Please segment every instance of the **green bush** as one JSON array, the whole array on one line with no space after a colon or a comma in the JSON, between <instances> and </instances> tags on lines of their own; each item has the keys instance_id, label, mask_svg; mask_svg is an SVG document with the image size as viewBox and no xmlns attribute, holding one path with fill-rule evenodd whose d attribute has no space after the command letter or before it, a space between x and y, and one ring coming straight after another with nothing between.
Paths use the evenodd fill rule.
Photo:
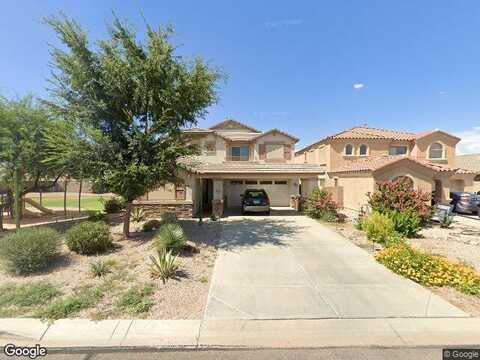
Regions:
<instances>
[{"instance_id":1,"label":"green bush","mask_svg":"<svg viewBox=\"0 0 480 360\"><path fill-rule=\"evenodd\" d=\"M72 295L66 298L57 301L51 304L43 311L38 315L43 318L50 320L55 320L65 318L77 313L82 310L96 305L103 297L103 293L98 288L84 287L78 290Z\"/></svg>"},{"instance_id":2,"label":"green bush","mask_svg":"<svg viewBox=\"0 0 480 360\"><path fill-rule=\"evenodd\" d=\"M35 228L30 228L22 229L15 233L0 238L0 259L7 271L17 274L26 274L33 273L46 268L51 261L60 254L61 242L61 237L59 233L52 229L44 227L39 227Z\"/></svg>"},{"instance_id":3,"label":"green bush","mask_svg":"<svg viewBox=\"0 0 480 360\"><path fill-rule=\"evenodd\" d=\"M28 307L42 305L49 301L60 294L60 291L53 285L47 282L39 282L20 285L12 284L0 285L0 308L11 306Z\"/></svg>"},{"instance_id":4,"label":"green bush","mask_svg":"<svg viewBox=\"0 0 480 360\"><path fill-rule=\"evenodd\" d=\"M107 224L100 222L82 222L82 223L75 225L66 232L66 243L69 249L79 254L87 255L98 254L104 252L113 246L109 228Z\"/></svg>"},{"instance_id":5,"label":"green bush","mask_svg":"<svg viewBox=\"0 0 480 360\"><path fill-rule=\"evenodd\" d=\"M143 231L146 232L147 232L159 229L162 224L162 222L158 220L154 219L148 221L143 224Z\"/></svg>"},{"instance_id":6,"label":"green bush","mask_svg":"<svg viewBox=\"0 0 480 360\"><path fill-rule=\"evenodd\" d=\"M376 259L381 263L394 272L421 284L431 286L448 286L453 287L467 294L474 295L480 295L480 274L476 273L473 268L465 264L450 261L444 257L432 255L415 249L405 243L392 246L383 250L376 255Z\"/></svg>"},{"instance_id":7,"label":"green bush","mask_svg":"<svg viewBox=\"0 0 480 360\"><path fill-rule=\"evenodd\" d=\"M164 224L175 223L179 222L178 221L178 219L176 213L172 212L166 212L161 215L161 219Z\"/></svg>"},{"instance_id":8,"label":"green bush","mask_svg":"<svg viewBox=\"0 0 480 360\"><path fill-rule=\"evenodd\" d=\"M374 212L367 217L363 219L362 224L362 228L366 233L368 239L377 242L381 243L386 244L388 240L395 232L393 221L387 216L376 212Z\"/></svg>"},{"instance_id":9,"label":"green bush","mask_svg":"<svg viewBox=\"0 0 480 360\"><path fill-rule=\"evenodd\" d=\"M402 211L395 210L386 214L393 222L395 231L399 233L404 236L411 238L416 236L421 227L421 218L416 212L412 211Z\"/></svg>"},{"instance_id":10,"label":"green bush","mask_svg":"<svg viewBox=\"0 0 480 360\"><path fill-rule=\"evenodd\" d=\"M111 272L112 268L116 263L115 260L99 260L90 264L90 273L91 273L93 277L101 277Z\"/></svg>"},{"instance_id":11,"label":"green bush","mask_svg":"<svg viewBox=\"0 0 480 360\"><path fill-rule=\"evenodd\" d=\"M155 245L158 251L167 250L171 250L174 252L179 252L185 246L186 242L186 236L182 228L179 224L175 223L170 223L162 225L160 229L159 233L155 241Z\"/></svg>"},{"instance_id":12,"label":"green bush","mask_svg":"<svg viewBox=\"0 0 480 360\"><path fill-rule=\"evenodd\" d=\"M333 199L331 194L323 190L316 186L308 196L304 206L304 210L305 214L313 218L320 219L329 222L334 222L338 221L337 205Z\"/></svg>"},{"instance_id":13,"label":"green bush","mask_svg":"<svg viewBox=\"0 0 480 360\"><path fill-rule=\"evenodd\" d=\"M111 198L106 200L102 199L104 206L104 211L108 214L116 213L120 212L125 209L126 205L124 200L117 197L113 197Z\"/></svg>"},{"instance_id":14,"label":"green bush","mask_svg":"<svg viewBox=\"0 0 480 360\"><path fill-rule=\"evenodd\" d=\"M89 210L88 212L87 210L88 217L88 221L96 222L99 221L106 221L106 213L99 211Z\"/></svg>"}]
</instances>

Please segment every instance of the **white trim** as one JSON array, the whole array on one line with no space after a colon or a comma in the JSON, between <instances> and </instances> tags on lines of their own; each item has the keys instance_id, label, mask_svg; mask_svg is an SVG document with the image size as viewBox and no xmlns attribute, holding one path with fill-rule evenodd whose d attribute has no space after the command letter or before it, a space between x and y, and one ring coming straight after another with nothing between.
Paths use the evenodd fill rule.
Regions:
<instances>
[{"instance_id":1,"label":"white trim","mask_svg":"<svg viewBox=\"0 0 480 360\"><path fill-rule=\"evenodd\" d=\"M427 159L430 160L446 160L446 147L444 143L440 141L434 141L428 146L427 151ZM432 145L435 145L433 144L438 144L442 146L442 157L440 158L431 158L430 155L430 150Z\"/></svg>"},{"instance_id":2,"label":"white trim","mask_svg":"<svg viewBox=\"0 0 480 360\"><path fill-rule=\"evenodd\" d=\"M346 144L343 151L343 155L346 156L355 156L355 146L352 144ZM347 155L346 150L348 146L351 146L352 148L352 153Z\"/></svg>"},{"instance_id":3,"label":"white trim","mask_svg":"<svg viewBox=\"0 0 480 360\"><path fill-rule=\"evenodd\" d=\"M366 144L361 144L359 147L359 155L360 157L364 157L369 156L370 152L370 149L368 145ZM365 154L361 154L361 150L362 146L365 146L366 148L366 152Z\"/></svg>"}]
</instances>

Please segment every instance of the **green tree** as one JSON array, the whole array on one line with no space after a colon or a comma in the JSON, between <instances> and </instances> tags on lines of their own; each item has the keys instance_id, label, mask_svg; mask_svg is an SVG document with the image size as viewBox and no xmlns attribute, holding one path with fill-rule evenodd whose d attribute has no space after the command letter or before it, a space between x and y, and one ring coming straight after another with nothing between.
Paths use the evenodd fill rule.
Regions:
<instances>
[{"instance_id":1,"label":"green tree","mask_svg":"<svg viewBox=\"0 0 480 360\"><path fill-rule=\"evenodd\" d=\"M94 140L86 133L79 135L95 146L94 154L90 157L91 170L88 176L96 183L101 183L107 190L124 198L127 204L124 221L124 236L128 238L132 201L165 181L170 181L176 178L178 168L177 161L180 157L194 153L195 149L187 145L180 129L196 124L197 119L205 115L207 108L217 100L216 86L222 75L199 58L192 61L186 61L175 53L176 48L170 43L171 29L155 29L146 25L146 43L139 42L136 32L116 17L109 28L109 38L100 41L93 47L89 44L87 35L75 21L65 16L61 15L47 18L46 23L52 27L66 48L52 48L53 63L51 95L52 100L46 102L54 113L77 124L80 129L91 127L101 135Z\"/></svg>"},{"instance_id":2,"label":"green tree","mask_svg":"<svg viewBox=\"0 0 480 360\"><path fill-rule=\"evenodd\" d=\"M35 102L31 95L18 100L8 100L0 97L0 161L2 181L14 195L14 209L16 228L20 228L20 219L22 211L21 198L29 192L54 185L59 176L58 169L53 166L45 166L44 161L46 154L44 130L48 127L50 120L45 108ZM55 181L51 180L56 176Z\"/></svg>"}]
</instances>

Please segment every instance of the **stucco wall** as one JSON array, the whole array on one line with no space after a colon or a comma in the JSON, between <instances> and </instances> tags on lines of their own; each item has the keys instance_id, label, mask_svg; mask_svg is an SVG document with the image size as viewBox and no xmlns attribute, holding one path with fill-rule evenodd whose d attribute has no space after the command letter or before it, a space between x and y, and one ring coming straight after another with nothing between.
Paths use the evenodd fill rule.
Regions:
<instances>
[{"instance_id":1,"label":"stucco wall","mask_svg":"<svg viewBox=\"0 0 480 360\"><path fill-rule=\"evenodd\" d=\"M436 142L441 143L444 147L445 160L437 161L440 163L446 164L451 166L455 166L455 152L456 144L457 140L453 138L442 133L433 133L433 134L417 140L414 147L411 155L419 159L428 159L428 150L430 145Z\"/></svg>"},{"instance_id":2,"label":"stucco wall","mask_svg":"<svg viewBox=\"0 0 480 360\"><path fill-rule=\"evenodd\" d=\"M410 163L409 165L393 165L390 167L385 168L385 170L375 173L375 181L387 181L392 180L400 176L407 176L411 178L414 183L414 187L419 190L426 192L431 193L434 187L433 175L432 172L420 166L415 165Z\"/></svg>"},{"instance_id":3,"label":"stucco wall","mask_svg":"<svg viewBox=\"0 0 480 360\"><path fill-rule=\"evenodd\" d=\"M374 191L375 182L372 176L368 174L363 175L355 174L346 174L338 177L338 186L343 186L343 206L347 209L360 210L361 206L367 204L368 200L366 193Z\"/></svg>"},{"instance_id":4,"label":"stucco wall","mask_svg":"<svg viewBox=\"0 0 480 360\"><path fill-rule=\"evenodd\" d=\"M264 136L258 139L254 144L254 161L264 162L264 160L260 160L259 149L259 145L261 144L276 143L280 143L290 145L290 149L291 153L290 160L286 160L287 163L295 163L295 155L294 157L295 148L294 144L293 139L282 134L277 132L278 133L272 133Z\"/></svg>"}]
</instances>

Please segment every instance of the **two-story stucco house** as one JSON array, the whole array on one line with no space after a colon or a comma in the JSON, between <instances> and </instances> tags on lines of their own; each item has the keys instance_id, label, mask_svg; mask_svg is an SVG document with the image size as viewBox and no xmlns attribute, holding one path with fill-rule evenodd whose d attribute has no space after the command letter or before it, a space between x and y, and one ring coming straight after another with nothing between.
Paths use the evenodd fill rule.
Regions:
<instances>
[{"instance_id":1,"label":"two-story stucco house","mask_svg":"<svg viewBox=\"0 0 480 360\"><path fill-rule=\"evenodd\" d=\"M419 133L402 132L393 130L371 128L365 125L351 128L334 135L325 138L296 152L295 161L300 164L317 164L326 167L325 175L318 177L321 185L342 189L338 193L339 200L345 208L358 209L367 203L366 192L374 192L377 182L391 180L401 176L406 176L410 178L417 189L433 193L436 201L448 201L450 191L473 191L475 172L457 167L455 148L460 139L443 131L435 130Z\"/></svg>"},{"instance_id":2,"label":"two-story stucco house","mask_svg":"<svg viewBox=\"0 0 480 360\"><path fill-rule=\"evenodd\" d=\"M152 204L158 209L159 205L168 210L182 208L180 212L185 216L198 214L200 210L211 210L213 206L221 208L220 212L227 208L239 208L241 204L241 194L248 188L263 188L268 193L272 206L290 206L292 195L298 195L302 182L316 182L318 177L325 175L325 166L315 163L296 163L294 157L297 138L291 135L276 129L263 132L234 120L226 120L207 129L195 128L184 130L185 135L191 143L196 144L201 155L181 160L181 164L185 170L180 173L181 181L176 184L167 184L143 197L139 202L145 205Z\"/></svg>"}]
</instances>

